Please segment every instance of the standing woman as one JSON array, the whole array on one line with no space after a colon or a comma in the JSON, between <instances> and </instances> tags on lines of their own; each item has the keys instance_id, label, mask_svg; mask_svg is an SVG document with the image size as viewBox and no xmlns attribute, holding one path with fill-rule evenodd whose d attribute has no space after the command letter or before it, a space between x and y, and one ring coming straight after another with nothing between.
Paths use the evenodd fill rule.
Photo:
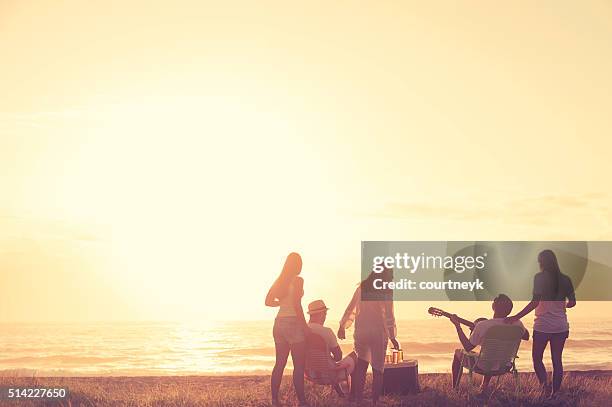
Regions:
<instances>
[{"instance_id":1,"label":"standing woman","mask_svg":"<svg viewBox=\"0 0 612 407\"><path fill-rule=\"evenodd\" d=\"M393 343L395 349L399 349L399 345L396 339L396 328L394 314L392 290L375 289L375 280L393 281L393 271L387 268L381 273L372 273L359 284L342 318L338 332L338 336L341 340L346 338L345 330L355 322L354 339L354 344L358 359L354 370L351 376L351 386L350 399L358 402L362 399L368 365L372 365L373 376L372 387L372 400L375 405L382 391L384 363L388 340Z\"/></svg>"},{"instance_id":2,"label":"standing woman","mask_svg":"<svg viewBox=\"0 0 612 407\"><path fill-rule=\"evenodd\" d=\"M266 297L265 304L271 307L280 307L274 323L273 336L275 344L276 358L271 378L272 405L279 405L278 396L284 369L290 352L292 357L293 365L293 383L300 406L307 406L304 390L305 347L306 341L306 336L309 331L304 315L301 302L304 293L303 288L303 279L299 276L302 266L302 261L300 255L296 253L290 253L279 276L272 285Z\"/></svg>"},{"instance_id":3,"label":"standing woman","mask_svg":"<svg viewBox=\"0 0 612 407\"><path fill-rule=\"evenodd\" d=\"M538 254L539 267L541 271L535 275L533 286L533 299L524 309L515 315L506 318L506 322L512 322L520 319L535 309L535 315L533 331L532 357L535 371L539 381L545 391L550 391L550 386L547 381L547 374L543 361L543 354L549 341L550 342L553 372L552 394L556 393L560 388L563 376L562 354L565 342L569 335L569 325L565 308L571 308L575 306L576 302L573 285L569 277L561 273L556 256L552 250L545 250Z\"/></svg>"}]
</instances>

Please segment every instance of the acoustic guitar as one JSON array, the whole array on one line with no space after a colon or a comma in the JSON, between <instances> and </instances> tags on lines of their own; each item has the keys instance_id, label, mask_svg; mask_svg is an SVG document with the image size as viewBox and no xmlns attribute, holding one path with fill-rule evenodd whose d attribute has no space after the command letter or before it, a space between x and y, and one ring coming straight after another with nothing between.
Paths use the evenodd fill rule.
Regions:
<instances>
[{"instance_id":1,"label":"acoustic guitar","mask_svg":"<svg viewBox=\"0 0 612 407\"><path fill-rule=\"evenodd\" d=\"M434 316L438 317L443 316L449 318L453 315L441 309L433 307L428 308L428 313ZM468 327L472 330L475 326L475 322L474 322L458 317L458 321L462 324ZM481 320L485 320L485 318L480 318L475 321L478 322Z\"/></svg>"}]
</instances>

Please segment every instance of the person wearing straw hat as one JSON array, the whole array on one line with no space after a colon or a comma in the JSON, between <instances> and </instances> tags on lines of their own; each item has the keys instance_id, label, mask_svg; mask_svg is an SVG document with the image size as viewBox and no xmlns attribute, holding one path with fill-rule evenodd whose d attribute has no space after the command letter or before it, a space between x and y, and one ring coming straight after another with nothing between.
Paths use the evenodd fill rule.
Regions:
<instances>
[{"instance_id":1,"label":"person wearing straw hat","mask_svg":"<svg viewBox=\"0 0 612 407\"><path fill-rule=\"evenodd\" d=\"M328 308L323 300L315 300L308 305L309 320L308 325L312 333L320 336L326 343L330 352L330 356L335 362L337 367L341 367L346 369L348 374L351 374L355 366L356 358L356 352L351 352L350 354L343 358L342 351L339 345L335 334L332 329L324 326L327 315Z\"/></svg>"}]
</instances>

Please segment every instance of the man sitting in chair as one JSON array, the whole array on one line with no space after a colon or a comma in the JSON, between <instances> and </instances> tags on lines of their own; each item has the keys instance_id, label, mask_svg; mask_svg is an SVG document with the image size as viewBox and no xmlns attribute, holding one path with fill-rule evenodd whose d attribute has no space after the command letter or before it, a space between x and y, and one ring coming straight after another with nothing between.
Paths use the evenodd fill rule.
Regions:
<instances>
[{"instance_id":1,"label":"man sitting in chair","mask_svg":"<svg viewBox=\"0 0 612 407\"><path fill-rule=\"evenodd\" d=\"M335 365L338 371L338 381L347 380L354 369L355 365L356 353L352 352L344 358L342 358L342 351L337 341L335 334L332 329L324 326L328 309L323 300L317 300L312 302L308 306L309 321L308 324L312 333L321 337L325 342L330 353L329 355L332 365ZM344 396L344 393L338 383L333 386L339 395Z\"/></svg>"},{"instance_id":2,"label":"man sitting in chair","mask_svg":"<svg viewBox=\"0 0 612 407\"><path fill-rule=\"evenodd\" d=\"M480 318L476 320L469 339L465 334L461 326L460 318L454 313L450 319L456 328L458 336L463 348L455 350L452 368L452 382L453 388L457 388L462 372L462 359L466 356L465 363L469 366L473 367L475 360L471 355L465 355L464 351L469 352L481 344L486 332L491 327L504 324L505 317L509 315L513 307L513 301L507 296L501 293L492 301L493 319L488 319ZM481 389L484 394L492 377L484 375ZM524 329L522 340L528 340L530 335L519 320L512 324L520 326Z\"/></svg>"}]
</instances>

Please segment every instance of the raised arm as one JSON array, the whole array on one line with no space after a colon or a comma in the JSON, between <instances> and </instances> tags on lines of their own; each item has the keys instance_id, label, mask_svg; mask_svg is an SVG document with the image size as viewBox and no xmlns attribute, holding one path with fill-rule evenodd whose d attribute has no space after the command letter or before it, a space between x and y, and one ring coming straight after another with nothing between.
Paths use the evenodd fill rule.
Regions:
<instances>
[{"instance_id":1,"label":"raised arm","mask_svg":"<svg viewBox=\"0 0 612 407\"><path fill-rule=\"evenodd\" d=\"M345 330L350 327L353 323L356 315L357 306L360 299L360 288L358 287L355 291L351 300L345 311L341 320L337 335L339 339L346 339Z\"/></svg>"},{"instance_id":2,"label":"raised arm","mask_svg":"<svg viewBox=\"0 0 612 407\"><path fill-rule=\"evenodd\" d=\"M450 318L451 322L455 325L458 336L459 339L464 349L469 352L470 351L476 347L472 344L465 334L461 326L461 323L458 318L457 315L453 314Z\"/></svg>"},{"instance_id":3,"label":"raised arm","mask_svg":"<svg viewBox=\"0 0 612 407\"><path fill-rule=\"evenodd\" d=\"M506 323L512 323L522 318L527 315L531 312L538 306L540 301L540 297L535 297L534 295L534 298L518 313L513 316L506 317L505 320Z\"/></svg>"},{"instance_id":4,"label":"raised arm","mask_svg":"<svg viewBox=\"0 0 612 407\"><path fill-rule=\"evenodd\" d=\"M509 316L505 318L504 322L509 323L513 323L519 320L534 310L538 306L542 296L542 280L538 279L538 275L535 275L533 283L533 293L532 300L519 312L513 316Z\"/></svg>"}]
</instances>

